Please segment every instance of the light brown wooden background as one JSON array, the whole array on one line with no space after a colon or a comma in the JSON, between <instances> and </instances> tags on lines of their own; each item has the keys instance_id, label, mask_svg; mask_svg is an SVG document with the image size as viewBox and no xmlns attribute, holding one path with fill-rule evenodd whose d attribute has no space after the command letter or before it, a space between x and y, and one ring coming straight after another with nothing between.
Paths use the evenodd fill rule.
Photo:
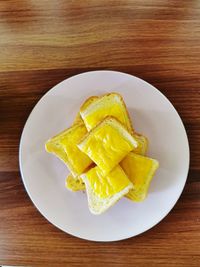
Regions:
<instances>
[{"instance_id":1,"label":"light brown wooden background","mask_svg":"<svg viewBox=\"0 0 200 267\"><path fill-rule=\"evenodd\" d=\"M0 0L0 7L0 160L0 264L54 266L139 266L200 266L200 65L200 0L181 1L157 0L116 1L98 0L67 1L61 0ZM159 88L170 100L176 108L183 120L188 134L191 151L191 164L187 183L182 196L170 214L158 225L149 231L139 236L125 241L110 243L95 243L78 239L62 232L46 221L34 207L26 193L20 177L18 162L18 151L20 135L24 124L30 111L42 95L60 81L75 74L86 71L98 69L108 69L124 71L142 78Z\"/></svg>"}]
</instances>

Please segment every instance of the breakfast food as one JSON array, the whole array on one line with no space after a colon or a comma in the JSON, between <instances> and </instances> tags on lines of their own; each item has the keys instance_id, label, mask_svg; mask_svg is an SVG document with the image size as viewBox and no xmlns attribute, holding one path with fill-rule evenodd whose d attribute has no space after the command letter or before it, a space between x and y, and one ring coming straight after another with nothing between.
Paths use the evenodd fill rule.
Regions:
<instances>
[{"instance_id":1,"label":"breakfast food","mask_svg":"<svg viewBox=\"0 0 200 267\"><path fill-rule=\"evenodd\" d=\"M87 132L87 130L84 125L85 124L76 124L52 138L46 142L46 148L47 152L53 153L55 155L63 161L67 166L71 172L75 177L81 174L92 164L92 160L84 153L79 150L81 149L78 149L77 145L83 137Z\"/></svg>"},{"instance_id":2,"label":"breakfast food","mask_svg":"<svg viewBox=\"0 0 200 267\"><path fill-rule=\"evenodd\" d=\"M132 183L134 184L134 188L129 191L127 195L127 197L134 201L143 201L146 197L149 186L150 183L159 165L158 161L154 159L146 157L130 152L121 162L120 164L124 171L127 175Z\"/></svg>"},{"instance_id":3,"label":"breakfast food","mask_svg":"<svg viewBox=\"0 0 200 267\"><path fill-rule=\"evenodd\" d=\"M121 198L129 192L129 190L133 188L133 184L132 184L123 170L118 164L116 167L112 169L109 174L105 176L102 172L99 167L95 167L91 169L86 173L81 176L86 186L86 190L88 199L88 204L90 211L94 214L99 214L105 211L115 203Z\"/></svg>"},{"instance_id":4,"label":"breakfast food","mask_svg":"<svg viewBox=\"0 0 200 267\"><path fill-rule=\"evenodd\" d=\"M85 190L85 184L82 179L82 178L78 176L76 177L75 177L71 174L69 174L66 179L65 182L65 184L66 188L70 190L70 191L74 191L74 192L76 191Z\"/></svg>"},{"instance_id":5,"label":"breakfast food","mask_svg":"<svg viewBox=\"0 0 200 267\"><path fill-rule=\"evenodd\" d=\"M143 201L146 197L150 183L159 165L158 161L146 156L148 145L148 140L145 136L138 133L133 129L127 108L122 97L117 93L110 93L102 96L91 96L81 105L80 110L76 116L72 126L47 141L45 145L46 151L55 155L63 161L71 172L65 180L65 187L69 190L74 192L79 191L85 191L87 195L89 210L94 214L100 214L104 212L116 203L120 198L125 197L135 202Z\"/></svg>"},{"instance_id":6,"label":"breakfast food","mask_svg":"<svg viewBox=\"0 0 200 267\"><path fill-rule=\"evenodd\" d=\"M132 132L132 127L128 112L125 104L122 97L117 93L110 93L96 99L96 101L92 101L90 104L82 106L80 109L80 113L88 131L94 128L97 124L108 116L111 116L117 119L123 124L125 125L128 131Z\"/></svg>"},{"instance_id":7,"label":"breakfast food","mask_svg":"<svg viewBox=\"0 0 200 267\"><path fill-rule=\"evenodd\" d=\"M81 106L80 109L85 109L91 104L96 101L99 97L97 96L92 96L87 99L86 100ZM81 116L80 113L79 111L75 118L73 124L81 123L84 124L84 121L83 121Z\"/></svg>"},{"instance_id":8,"label":"breakfast food","mask_svg":"<svg viewBox=\"0 0 200 267\"><path fill-rule=\"evenodd\" d=\"M138 147L134 148L134 153L136 153L140 155L145 155L147 151L148 145L148 139L143 135L139 134L135 132L132 134L135 139L137 142L137 146Z\"/></svg>"},{"instance_id":9,"label":"breakfast food","mask_svg":"<svg viewBox=\"0 0 200 267\"><path fill-rule=\"evenodd\" d=\"M136 140L126 129L123 125L114 118L110 117L107 117L88 133L78 145L78 148L83 152L90 157L92 161L96 163L97 165L105 175L109 173L128 153L138 146Z\"/></svg>"}]
</instances>

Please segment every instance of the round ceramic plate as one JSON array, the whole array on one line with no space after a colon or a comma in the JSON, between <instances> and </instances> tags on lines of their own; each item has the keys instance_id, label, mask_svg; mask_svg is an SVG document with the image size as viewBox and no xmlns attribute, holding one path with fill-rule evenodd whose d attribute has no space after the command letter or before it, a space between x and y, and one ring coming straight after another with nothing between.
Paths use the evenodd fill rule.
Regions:
<instances>
[{"instance_id":1,"label":"round ceramic plate","mask_svg":"<svg viewBox=\"0 0 200 267\"><path fill-rule=\"evenodd\" d=\"M22 134L20 146L20 167L23 181L26 189L32 201L44 217L55 226L72 235L85 239L97 241L112 241L124 239L140 234L154 226L166 216L176 203L185 185L189 164L189 149L187 137L182 121L173 106L165 96L154 87L146 82L136 77L123 73L112 71L93 71L74 76L61 82L45 94L33 109L26 123ZM148 197L141 203L135 203L125 198L122 199L102 215L94 215L90 213L87 204L87 198L85 192L70 192L65 187L65 179L69 172L65 165L53 155L46 153L44 144L47 140L72 124L82 102L87 98L93 95L100 95L110 92L118 92L123 96L135 128L137 132L145 134L148 138L150 143L148 152L149 156L159 161L160 166L150 186Z\"/></svg>"}]
</instances>

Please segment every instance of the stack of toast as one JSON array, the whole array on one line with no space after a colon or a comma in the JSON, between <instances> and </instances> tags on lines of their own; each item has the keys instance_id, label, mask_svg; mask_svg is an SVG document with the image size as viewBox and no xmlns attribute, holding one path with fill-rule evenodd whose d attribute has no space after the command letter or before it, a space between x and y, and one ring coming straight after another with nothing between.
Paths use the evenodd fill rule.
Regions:
<instances>
[{"instance_id":1,"label":"stack of toast","mask_svg":"<svg viewBox=\"0 0 200 267\"><path fill-rule=\"evenodd\" d=\"M47 152L52 153L63 161L67 166L70 171L65 183L68 190L75 191L85 190L87 194L89 210L94 214L101 214L114 204L124 196L135 202L143 201L146 197L150 183L159 165L158 161L146 156L148 145L148 139L144 136L136 132L132 125L130 117L122 96L117 93L111 93L101 96L93 96L87 99L81 106L72 126L47 141L45 145Z\"/></svg>"}]
</instances>

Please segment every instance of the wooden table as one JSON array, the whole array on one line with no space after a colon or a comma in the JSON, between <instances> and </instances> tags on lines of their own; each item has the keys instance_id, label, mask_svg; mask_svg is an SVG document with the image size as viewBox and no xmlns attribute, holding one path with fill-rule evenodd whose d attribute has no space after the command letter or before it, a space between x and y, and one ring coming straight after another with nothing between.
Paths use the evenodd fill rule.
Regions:
<instances>
[{"instance_id":1,"label":"wooden table","mask_svg":"<svg viewBox=\"0 0 200 267\"><path fill-rule=\"evenodd\" d=\"M200 65L200 1L196 0L181 1L147 0L125 1L92 0L88 1L40 0L8 0L0 2L0 117L1 124L0 131L0 264L10 265L47 266L156 266L200 266ZM109 69L123 71L143 78L157 87L168 97L178 111L184 122L189 138L191 153L191 161L189 174L186 186L182 195L175 207L165 219L158 225L144 234L124 241L109 243L98 243L81 240L62 232L46 221L32 204L25 190L20 177L18 162L18 151L21 132L28 115L38 100L53 86L64 79L81 72L98 69Z\"/></svg>"}]
</instances>

